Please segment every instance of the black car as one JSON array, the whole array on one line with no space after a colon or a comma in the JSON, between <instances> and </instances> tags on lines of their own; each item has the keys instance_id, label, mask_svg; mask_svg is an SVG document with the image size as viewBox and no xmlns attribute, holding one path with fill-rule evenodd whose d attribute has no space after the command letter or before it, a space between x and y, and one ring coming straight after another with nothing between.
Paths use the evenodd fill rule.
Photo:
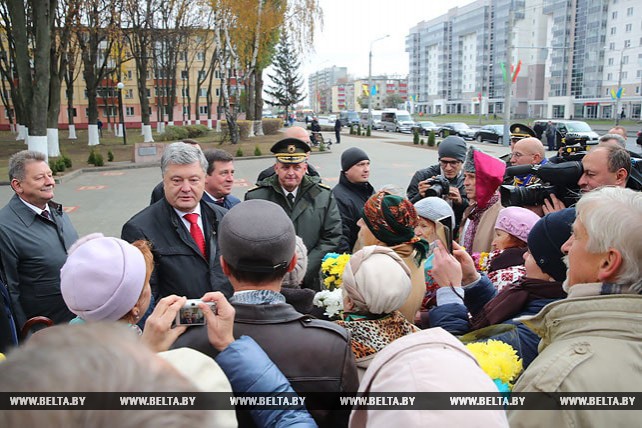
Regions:
<instances>
[{"instance_id":1,"label":"black car","mask_svg":"<svg viewBox=\"0 0 642 428\"><path fill-rule=\"evenodd\" d=\"M479 129L474 133L474 138L477 142L488 141L500 144L501 145L503 141L503 133L504 129L503 125L486 125Z\"/></svg>"},{"instance_id":2,"label":"black car","mask_svg":"<svg viewBox=\"0 0 642 428\"><path fill-rule=\"evenodd\" d=\"M412 128L414 133L414 129L417 129L420 135L425 136L427 136L430 132L431 131L435 131L435 135L436 134L439 127L433 122L429 121L423 121L419 122L416 122L416 126Z\"/></svg>"},{"instance_id":3,"label":"black car","mask_svg":"<svg viewBox=\"0 0 642 428\"><path fill-rule=\"evenodd\" d=\"M440 126L437 131L438 135L443 138L448 135L456 135L461 137L465 139L473 139L475 132L474 130L470 128L467 124L459 122L453 123L447 123Z\"/></svg>"}]
</instances>

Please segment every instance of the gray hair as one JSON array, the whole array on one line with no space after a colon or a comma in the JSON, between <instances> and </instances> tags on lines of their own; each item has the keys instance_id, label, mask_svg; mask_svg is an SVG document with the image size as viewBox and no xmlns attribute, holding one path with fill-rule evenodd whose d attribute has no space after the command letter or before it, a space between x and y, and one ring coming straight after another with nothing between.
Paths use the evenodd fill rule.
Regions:
<instances>
[{"instance_id":1,"label":"gray hair","mask_svg":"<svg viewBox=\"0 0 642 428\"><path fill-rule=\"evenodd\" d=\"M622 135L616 134L611 134L606 134L600 137L599 139L599 143L603 143L610 140L615 140L620 147L625 148L626 146L626 139L621 136Z\"/></svg>"},{"instance_id":2,"label":"gray hair","mask_svg":"<svg viewBox=\"0 0 642 428\"><path fill-rule=\"evenodd\" d=\"M172 143L166 146L161 159L161 168L162 174L164 177L167 167L172 164L179 165L188 165L197 162L199 163L204 173L207 173L207 161L200 148L193 145L182 142L175 142L177 143Z\"/></svg>"},{"instance_id":3,"label":"gray hair","mask_svg":"<svg viewBox=\"0 0 642 428\"><path fill-rule=\"evenodd\" d=\"M191 393L199 391L145 346L132 331L123 324L90 323L79 325L64 325L54 326L34 335L25 345L10 352L6 361L0 364L2 375L0 391L26 393L37 391L42 393L61 392L115 392L154 393L158 392ZM208 412L188 409L161 409L145 411L57 410L44 409L36 411L13 410L0 412L0 426L31 426L100 427L115 426L127 428L187 427L207 426Z\"/></svg>"},{"instance_id":4,"label":"gray hair","mask_svg":"<svg viewBox=\"0 0 642 428\"><path fill-rule=\"evenodd\" d=\"M47 160L46 155L40 152L29 150L23 150L12 155L9 159L9 179L10 181L14 179L21 180L25 180L25 167L27 163L35 161L41 161L46 162Z\"/></svg>"},{"instance_id":5,"label":"gray hair","mask_svg":"<svg viewBox=\"0 0 642 428\"><path fill-rule=\"evenodd\" d=\"M591 253L602 253L607 251L611 248L619 251L623 259L622 265L616 277L618 284L629 285L638 283L642 277L642 193L625 188L608 186L583 194L576 206L577 218L586 229L588 237L587 250ZM640 292L640 283L635 291Z\"/></svg>"}]
</instances>

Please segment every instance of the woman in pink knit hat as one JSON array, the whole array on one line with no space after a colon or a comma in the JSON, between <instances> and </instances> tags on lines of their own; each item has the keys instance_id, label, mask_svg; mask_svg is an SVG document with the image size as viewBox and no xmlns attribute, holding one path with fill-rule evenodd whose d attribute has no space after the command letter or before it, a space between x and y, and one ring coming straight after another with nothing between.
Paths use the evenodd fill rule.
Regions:
<instances>
[{"instance_id":1,"label":"woman in pink knit hat","mask_svg":"<svg viewBox=\"0 0 642 428\"><path fill-rule=\"evenodd\" d=\"M499 291L506 286L520 280L525 274L523 254L527 251L527 239L531 229L540 218L537 214L527 209L519 207L508 207L501 210L498 215L495 225L495 236L491 244L492 250L487 258L480 268L481 271L486 272L488 277Z\"/></svg>"}]
</instances>

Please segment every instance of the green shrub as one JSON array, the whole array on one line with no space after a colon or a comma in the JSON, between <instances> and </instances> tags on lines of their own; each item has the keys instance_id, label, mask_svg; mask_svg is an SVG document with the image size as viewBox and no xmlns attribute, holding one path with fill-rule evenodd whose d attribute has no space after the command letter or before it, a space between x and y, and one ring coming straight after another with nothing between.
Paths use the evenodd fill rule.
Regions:
<instances>
[{"instance_id":1,"label":"green shrub","mask_svg":"<svg viewBox=\"0 0 642 428\"><path fill-rule=\"evenodd\" d=\"M256 145L254 151L254 156L261 156L262 154L262 153L258 145Z\"/></svg>"},{"instance_id":2,"label":"green shrub","mask_svg":"<svg viewBox=\"0 0 642 428\"><path fill-rule=\"evenodd\" d=\"M109 162L113 162L114 160L114 155L112 151L110 150L109 150L107 155L108 161Z\"/></svg>"},{"instance_id":3,"label":"green shrub","mask_svg":"<svg viewBox=\"0 0 642 428\"><path fill-rule=\"evenodd\" d=\"M266 135L273 135L277 133L283 126L283 119L268 118L262 120L263 132Z\"/></svg>"},{"instance_id":4,"label":"green shrub","mask_svg":"<svg viewBox=\"0 0 642 428\"><path fill-rule=\"evenodd\" d=\"M435 133L432 129L429 133L427 145L430 147L434 147L436 139L435 138Z\"/></svg>"},{"instance_id":5,"label":"green shrub","mask_svg":"<svg viewBox=\"0 0 642 428\"><path fill-rule=\"evenodd\" d=\"M242 157L244 155L242 149L239 147L236 152L235 156L238 157Z\"/></svg>"},{"instance_id":6,"label":"green shrub","mask_svg":"<svg viewBox=\"0 0 642 428\"><path fill-rule=\"evenodd\" d=\"M319 152L323 152L326 151L326 146L324 142L321 142L319 145Z\"/></svg>"},{"instance_id":7,"label":"green shrub","mask_svg":"<svg viewBox=\"0 0 642 428\"><path fill-rule=\"evenodd\" d=\"M61 155L63 160L66 168L71 168L72 166L72 160L68 157L62 154Z\"/></svg>"},{"instance_id":8,"label":"green shrub","mask_svg":"<svg viewBox=\"0 0 642 428\"><path fill-rule=\"evenodd\" d=\"M425 144L425 140L424 139L420 139L420 145L424 145Z\"/></svg>"},{"instance_id":9,"label":"green shrub","mask_svg":"<svg viewBox=\"0 0 642 428\"><path fill-rule=\"evenodd\" d=\"M369 126L367 127L366 136L370 137L368 136L371 136L371 127Z\"/></svg>"},{"instance_id":10,"label":"green shrub","mask_svg":"<svg viewBox=\"0 0 642 428\"><path fill-rule=\"evenodd\" d=\"M360 124L357 124L356 129L357 135L362 135L361 131L361 127Z\"/></svg>"},{"instance_id":11,"label":"green shrub","mask_svg":"<svg viewBox=\"0 0 642 428\"><path fill-rule=\"evenodd\" d=\"M245 140L249 138L250 130L253 125L253 121L243 120L237 120L237 124L239 132L239 137L241 140Z\"/></svg>"},{"instance_id":12,"label":"green shrub","mask_svg":"<svg viewBox=\"0 0 642 428\"><path fill-rule=\"evenodd\" d=\"M102 154L98 153L96 154L95 155L95 161L94 165L98 167L103 166L104 166L104 160Z\"/></svg>"},{"instance_id":13,"label":"green shrub","mask_svg":"<svg viewBox=\"0 0 642 428\"><path fill-rule=\"evenodd\" d=\"M94 164L95 166L96 160L96 154L92 148L88 157L87 163L90 164Z\"/></svg>"},{"instance_id":14,"label":"green shrub","mask_svg":"<svg viewBox=\"0 0 642 428\"><path fill-rule=\"evenodd\" d=\"M184 127L185 129L188 133L188 138L195 138L203 136L207 134L209 130L208 130L207 126L199 124L194 124L196 125L188 125Z\"/></svg>"},{"instance_id":15,"label":"green shrub","mask_svg":"<svg viewBox=\"0 0 642 428\"><path fill-rule=\"evenodd\" d=\"M53 175L57 175L58 170L57 169L57 161L51 158L49 158L48 163Z\"/></svg>"},{"instance_id":16,"label":"green shrub","mask_svg":"<svg viewBox=\"0 0 642 428\"><path fill-rule=\"evenodd\" d=\"M415 129L413 132L413 144L419 144L420 139L418 131Z\"/></svg>"},{"instance_id":17,"label":"green shrub","mask_svg":"<svg viewBox=\"0 0 642 428\"><path fill-rule=\"evenodd\" d=\"M162 134L159 135L158 139L161 141L178 141L189 138L189 133L185 127L173 126L167 126Z\"/></svg>"},{"instance_id":18,"label":"green shrub","mask_svg":"<svg viewBox=\"0 0 642 428\"><path fill-rule=\"evenodd\" d=\"M355 131L354 132L354 127L351 123L350 128L349 134L351 135L354 135Z\"/></svg>"},{"instance_id":19,"label":"green shrub","mask_svg":"<svg viewBox=\"0 0 642 428\"><path fill-rule=\"evenodd\" d=\"M57 171L60 172L64 172L66 168L66 165L64 159L60 158L58 158L58 159L56 162Z\"/></svg>"}]
</instances>

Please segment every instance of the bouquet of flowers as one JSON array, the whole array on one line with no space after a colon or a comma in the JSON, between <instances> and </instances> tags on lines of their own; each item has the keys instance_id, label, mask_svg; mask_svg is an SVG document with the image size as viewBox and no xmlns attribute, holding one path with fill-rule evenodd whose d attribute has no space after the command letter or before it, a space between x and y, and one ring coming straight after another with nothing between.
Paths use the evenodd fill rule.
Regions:
<instances>
[{"instance_id":1,"label":"bouquet of flowers","mask_svg":"<svg viewBox=\"0 0 642 428\"><path fill-rule=\"evenodd\" d=\"M487 273L489 269L491 257L489 252L477 252L472 254L472 257L475 264L476 270L481 273Z\"/></svg>"},{"instance_id":2,"label":"bouquet of flowers","mask_svg":"<svg viewBox=\"0 0 642 428\"><path fill-rule=\"evenodd\" d=\"M518 357L515 349L510 345L498 340L491 339L484 342L477 342L469 343L465 346L475 357L482 370L493 380L500 392L510 392L514 383L523 370L522 360Z\"/></svg>"},{"instance_id":3,"label":"bouquet of flowers","mask_svg":"<svg viewBox=\"0 0 642 428\"><path fill-rule=\"evenodd\" d=\"M342 283L342 277L344 269L350 258L350 254L327 253L322 260L321 268L321 272L323 280L323 284L326 289L316 293L313 302L314 306L326 308L324 314L331 318L338 318L343 310L343 299L341 287Z\"/></svg>"}]
</instances>

